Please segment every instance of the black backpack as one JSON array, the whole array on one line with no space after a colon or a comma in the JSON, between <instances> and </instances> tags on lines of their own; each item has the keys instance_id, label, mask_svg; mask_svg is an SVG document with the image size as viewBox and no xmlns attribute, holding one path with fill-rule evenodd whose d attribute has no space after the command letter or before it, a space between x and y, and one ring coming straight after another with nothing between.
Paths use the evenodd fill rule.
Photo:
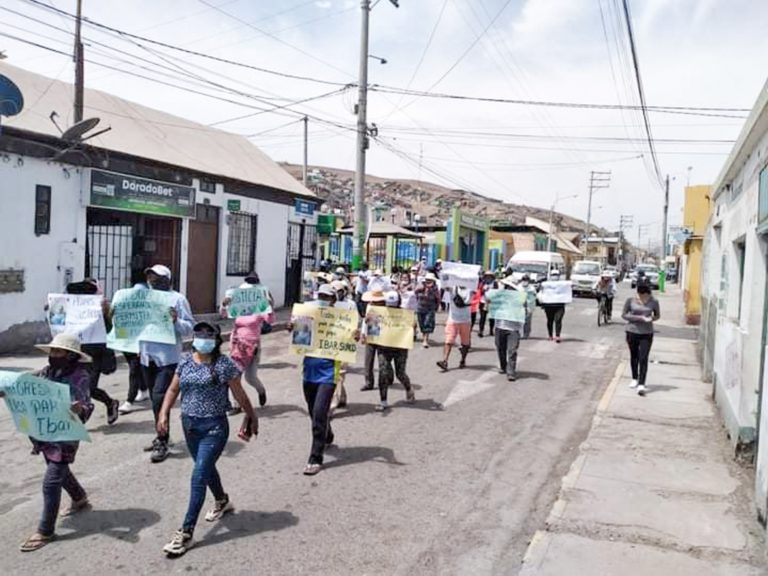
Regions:
<instances>
[{"instance_id":1,"label":"black backpack","mask_svg":"<svg viewBox=\"0 0 768 576\"><path fill-rule=\"evenodd\" d=\"M458 308L464 308L468 305L466 301L462 298L460 294L457 290L452 299L452 303Z\"/></svg>"}]
</instances>

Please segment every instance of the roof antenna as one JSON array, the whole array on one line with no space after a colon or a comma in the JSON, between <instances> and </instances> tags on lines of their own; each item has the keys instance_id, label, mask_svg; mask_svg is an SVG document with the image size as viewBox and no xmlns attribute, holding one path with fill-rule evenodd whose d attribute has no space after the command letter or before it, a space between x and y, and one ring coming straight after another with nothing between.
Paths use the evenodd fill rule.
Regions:
<instances>
[{"instance_id":1,"label":"roof antenna","mask_svg":"<svg viewBox=\"0 0 768 576\"><path fill-rule=\"evenodd\" d=\"M86 134L95 128L100 123L100 118L96 117L86 119L76 123L69 128L63 131L56 121L56 119L59 115L56 111L52 111L49 117L60 133L62 139L74 145L87 141L111 130L111 126L90 135L86 137Z\"/></svg>"}]
</instances>

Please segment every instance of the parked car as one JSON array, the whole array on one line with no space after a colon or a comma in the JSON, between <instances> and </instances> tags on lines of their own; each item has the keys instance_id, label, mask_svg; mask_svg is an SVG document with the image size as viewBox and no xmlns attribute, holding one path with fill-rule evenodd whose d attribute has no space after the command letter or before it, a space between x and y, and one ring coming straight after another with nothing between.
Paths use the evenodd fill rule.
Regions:
<instances>
[{"instance_id":1,"label":"parked car","mask_svg":"<svg viewBox=\"0 0 768 576\"><path fill-rule=\"evenodd\" d=\"M518 251L508 260L507 269L511 272L514 279L519 281L523 275L528 274L533 282L540 282L546 280L551 269L557 268L563 277L565 272L565 264L564 260L560 254L552 252L536 251Z\"/></svg>"},{"instance_id":2,"label":"parked car","mask_svg":"<svg viewBox=\"0 0 768 576\"><path fill-rule=\"evenodd\" d=\"M652 289L659 289L659 268L653 264L639 264L631 274L631 285L633 289L636 288L637 284L638 272L642 270Z\"/></svg>"},{"instance_id":3,"label":"parked car","mask_svg":"<svg viewBox=\"0 0 768 576\"><path fill-rule=\"evenodd\" d=\"M614 280L617 280L619 276L619 271L617 267L615 266L609 265L604 268L603 272L605 272L609 273Z\"/></svg>"},{"instance_id":4,"label":"parked car","mask_svg":"<svg viewBox=\"0 0 768 576\"><path fill-rule=\"evenodd\" d=\"M583 260L575 263L572 269L570 279L572 283L572 289L574 294L587 294L592 295L594 286L599 279L602 271L601 263L596 261Z\"/></svg>"}]
</instances>

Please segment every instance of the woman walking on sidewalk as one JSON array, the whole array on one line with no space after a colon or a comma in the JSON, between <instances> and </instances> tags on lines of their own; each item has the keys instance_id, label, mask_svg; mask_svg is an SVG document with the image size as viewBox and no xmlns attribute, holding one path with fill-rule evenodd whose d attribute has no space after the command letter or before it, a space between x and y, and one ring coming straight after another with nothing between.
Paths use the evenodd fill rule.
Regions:
<instances>
[{"instance_id":1,"label":"woman walking on sidewalk","mask_svg":"<svg viewBox=\"0 0 768 576\"><path fill-rule=\"evenodd\" d=\"M182 526L163 549L166 554L173 557L182 555L192 546L194 529L205 500L207 487L211 490L215 500L214 506L205 516L206 521L213 522L234 509L215 466L228 440L229 430L227 412L230 408L229 395L230 389L246 414L237 436L246 441L253 435L258 435L258 420L250 401L242 387L239 367L227 356L221 354L220 349L222 343L219 328L202 321L194 326L193 353L181 358L158 417L157 429L158 435L167 435L170 411L181 392L181 406L182 426L189 452L195 462L191 480L191 492L188 508Z\"/></svg>"},{"instance_id":2,"label":"woman walking on sidewalk","mask_svg":"<svg viewBox=\"0 0 768 576\"><path fill-rule=\"evenodd\" d=\"M637 296L626 300L623 310L622 317L627 323L626 328L626 336L630 354L632 377L630 388L636 388L639 395L644 396L646 392L646 380L650 350L652 346L654 330L653 323L660 318L660 309L658 301L652 296L650 286L644 283L637 286Z\"/></svg>"}]
</instances>

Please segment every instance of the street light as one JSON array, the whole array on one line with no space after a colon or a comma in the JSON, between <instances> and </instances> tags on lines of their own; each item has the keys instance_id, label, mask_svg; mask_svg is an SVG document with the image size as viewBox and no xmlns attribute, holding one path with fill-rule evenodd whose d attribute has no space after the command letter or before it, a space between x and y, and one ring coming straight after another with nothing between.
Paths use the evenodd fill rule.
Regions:
<instances>
[{"instance_id":1,"label":"street light","mask_svg":"<svg viewBox=\"0 0 768 576\"><path fill-rule=\"evenodd\" d=\"M380 64L384 65L388 63L388 61L384 58L369 54L369 58L379 61Z\"/></svg>"}]
</instances>

